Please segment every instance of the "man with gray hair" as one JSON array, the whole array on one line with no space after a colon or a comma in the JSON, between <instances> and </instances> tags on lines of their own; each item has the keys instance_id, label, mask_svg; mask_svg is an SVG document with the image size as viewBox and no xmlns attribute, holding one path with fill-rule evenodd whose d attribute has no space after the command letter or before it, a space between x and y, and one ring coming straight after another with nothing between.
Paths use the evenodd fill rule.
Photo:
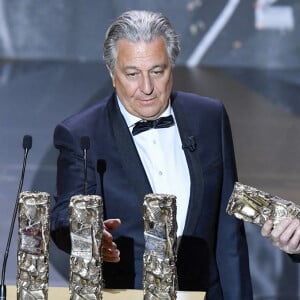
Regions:
<instances>
[{"instance_id":1,"label":"man with gray hair","mask_svg":"<svg viewBox=\"0 0 300 300\"><path fill-rule=\"evenodd\" d=\"M177 256L178 285L180 290L206 290L206 300L252 300L252 290L249 270L247 245L243 222L226 214L226 207L236 179L235 157L229 121L225 108L220 101L180 91L173 90L173 69L180 50L178 36L167 18L161 14L147 11L129 11L124 13L113 22L107 31L104 43L104 60L115 89L113 94L99 100L96 104L65 120L56 127L54 135L55 146L59 151L57 170L57 187L56 204L52 212L51 224L52 237L58 247L66 252L70 251L68 208L71 195L83 193L83 177L82 173L83 157L80 140L83 135L91 138L88 160L88 194L101 194L104 200L105 229L103 241L104 279L107 288L142 288L144 241L143 211L142 207L144 196L150 193L171 194L177 197L177 218L179 242Z\"/></svg>"}]
</instances>

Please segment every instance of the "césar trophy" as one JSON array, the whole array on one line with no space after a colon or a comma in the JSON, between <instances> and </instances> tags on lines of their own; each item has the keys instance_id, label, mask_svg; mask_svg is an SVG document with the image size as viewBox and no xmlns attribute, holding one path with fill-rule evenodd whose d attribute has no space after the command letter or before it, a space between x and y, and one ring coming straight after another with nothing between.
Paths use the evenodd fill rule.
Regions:
<instances>
[{"instance_id":1,"label":"c\u00e9sar trophy","mask_svg":"<svg viewBox=\"0 0 300 300\"><path fill-rule=\"evenodd\" d=\"M19 197L19 221L18 240L17 263L17 299L32 300L38 299L41 300L48 299L49 256L49 240L50 224L49 220L50 198L50 194L43 192L28 192L22 192Z\"/></svg>"},{"instance_id":2,"label":"c\u00e9sar trophy","mask_svg":"<svg viewBox=\"0 0 300 300\"><path fill-rule=\"evenodd\" d=\"M103 206L101 196L95 195L76 195L71 198L69 208L70 231L71 237L70 273L69 283L70 297L71 300L77 300L81 299L90 300L102 300L102 255L101 251L103 228Z\"/></svg>"},{"instance_id":3,"label":"c\u00e9sar trophy","mask_svg":"<svg viewBox=\"0 0 300 300\"><path fill-rule=\"evenodd\" d=\"M283 219L287 217L296 218L300 219L300 206L291 201L286 200L255 188L238 182L236 182L226 210L229 215L233 215L239 219L262 226L267 220L271 220L275 226Z\"/></svg>"},{"instance_id":4,"label":"c\u00e9sar trophy","mask_svg":"<svg viewBox=\"0 0 300 300\"><path fill-rule=\"evenodd\" d=\"M144 266L143 279L143 286L144 300L176 300L177 282L176 257L177 244L176 197L172 195L162 194L149 194L145 196L143 205L144 215L144 227L145 249L143 259Z\"/></svg>"}]
</instances>

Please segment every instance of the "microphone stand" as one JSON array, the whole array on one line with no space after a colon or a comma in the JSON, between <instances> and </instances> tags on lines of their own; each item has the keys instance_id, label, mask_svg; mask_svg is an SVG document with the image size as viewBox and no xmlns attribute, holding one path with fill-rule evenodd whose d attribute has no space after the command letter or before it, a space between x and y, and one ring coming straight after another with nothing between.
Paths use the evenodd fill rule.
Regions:
<instances>
[{"instance_id":1,"label":"microphone stand","mask_svg":"<svg viewBox=\"0 0 300 300\"><path fill-rule=\"evenodd\" d=\"M97 161L97 171L99 175L100 181L100 193L102 197L103 209L103 216L104 220L107 219L105 204L104 186L104 175L106 171L106 162L104 159L100 159L98 160Z\"/></svg>"},{"instance_id":2,"label":"microphone stand","mask_svg":"<svg viewBox=\"0 0 300 300\"><path fill-rule=\"evenodd\" d=\"M23 185L24 178L27 159L28 153L31 147L32 141L32 140L31 136L30 136L25 135L23 139L24 156L23 163L22 172L18 190L12 219L9 233L5 252L3 262L1 278L0 293L0 300L6 300L6 290L5 279L6 267L10 246L16 217L18 208L18 205L19 195L21 192Z\"/></svg>"},{"instance_id":3,"label":"microphone stand","mask_svg":"<svg viewBox=\"0 0 300 300\"><path fill-rule=\"evenodd\" d=\"M84 136L82 137L81 138L81 148L83 151L84 169L84 194L87 195L88 188L87 173L87 151L90 147L90 140L88 136Z\"/></svg>"}]
</instances>

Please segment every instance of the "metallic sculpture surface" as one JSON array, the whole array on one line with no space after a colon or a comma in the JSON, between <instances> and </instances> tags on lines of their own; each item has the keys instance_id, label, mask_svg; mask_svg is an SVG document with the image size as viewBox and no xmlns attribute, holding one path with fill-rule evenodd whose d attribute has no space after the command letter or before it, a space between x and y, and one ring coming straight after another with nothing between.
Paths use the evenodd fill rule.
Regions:
<instances>
[{"instance_id":1,"label":"metallic sculpture surface","mask_svg":"<svg viewBox=\"0 0 300 300\"><path fill-rule=\"evenodd\" d=\"M70 299L75 300L83 299L90 300L102 300L102 255L101 251L103 228L103 212L102 197L95 195L76 195L71 198L69 207L71 242L72 243L70 261L70 276L69 281Z\"/></svg>"},{"instance_id":2,"label":"metallic sculpture surface","mask_svg":"<svg viewBox=\"0 0 300 300\"><path fill-rule=\"evenodd\" d=\"M145 239L144 264L143 284L144 300L172 300L176 299L177 282L176 261L177 236L176 207L176 197L172 195L160 194L147 194L144 199L144 235Z\"/></svg>"},{"instance_id":3,"label":"metallic sculpture surface","mask_svg":"<svg viewBox=\"0 0 300 300\"><path fill-rule=\"evenodd\" d=\"M39 299L41 300L48 299L49 261L49 242L50 222L49 218L50 200L50 194L43 192L21 192L19 199L19 220L18 241L17 264L17 299L23 299L30 300Z\"/></svg>"}]
</instances>

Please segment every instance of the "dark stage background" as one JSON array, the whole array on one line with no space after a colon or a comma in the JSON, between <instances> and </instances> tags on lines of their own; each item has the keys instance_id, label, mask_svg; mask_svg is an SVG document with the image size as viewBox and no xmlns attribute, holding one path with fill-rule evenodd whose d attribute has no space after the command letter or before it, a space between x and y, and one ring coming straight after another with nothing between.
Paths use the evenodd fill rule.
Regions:
<instances>
[{"instance_id":1,"label":"dark stage background","mask_svg":"<svg viewBox=\"0 0 300 300\"><path fill-rule=\"evenodd\" d=\"M24 190L40 190L55 194L56 151L52 145L52 136L55 125L64 118L92 104L97 98L107 94L112 89L108 75L102 63L102 41L106 27L119 13L129 9L149 9L163 12L171 19L181 37L182 49L175 72L175 88L221 99L228 110L231 121L240 181L289 200L300 203L300 99L300 32L299 28L300 4L299 0L273 1L258 1L174 0L164 1L128 0L116 1L76 0L70 1L0 0L0 137L1 141L0 160L0 243L1 265L16 196L23 155L22 140L24 134L31 134L33 138L33 148L30 152L24 186ZM246 224L255 300L270 299L300 299L299 282L299 265L292 262L289 257L273 247L259 235L260 228L252 224ZM68 286L68 257L51 243L50 285ZM15 229L7 270L7 284L15 284L17 236Z\"/></svg>"}]
</instances>

